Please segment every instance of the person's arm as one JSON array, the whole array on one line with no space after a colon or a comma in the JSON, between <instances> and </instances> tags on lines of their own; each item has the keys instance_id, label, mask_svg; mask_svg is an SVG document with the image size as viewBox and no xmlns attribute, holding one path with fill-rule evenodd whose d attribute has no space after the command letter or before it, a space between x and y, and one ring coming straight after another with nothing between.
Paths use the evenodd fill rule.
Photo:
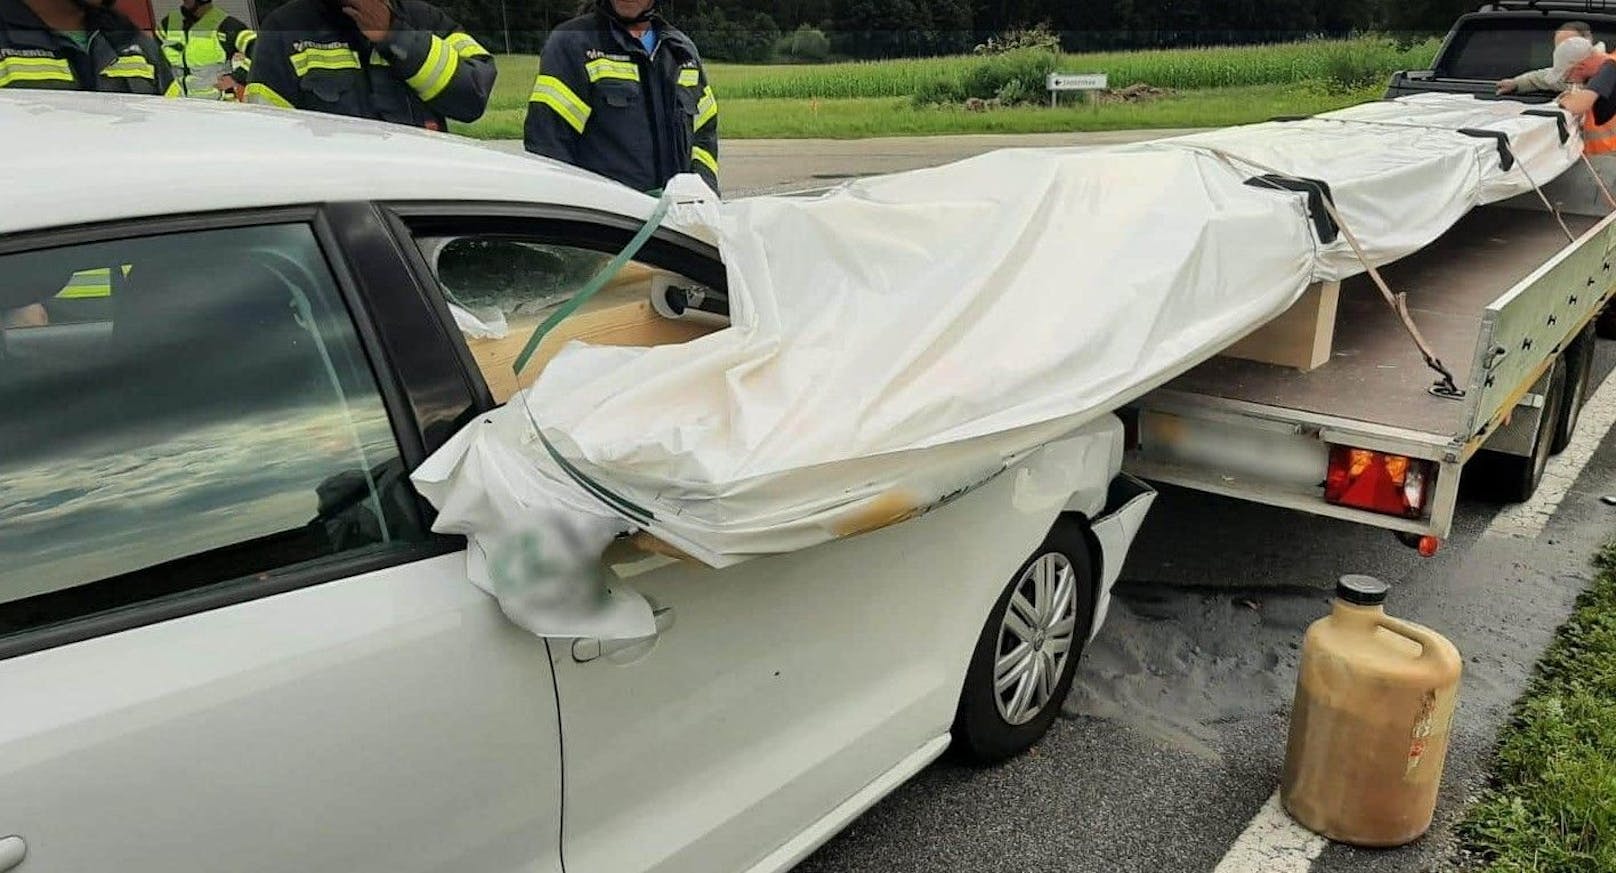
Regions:
<instances>
[{"instance_id":1,"label":"person's arm","mask_svg":"<svg viewBox=\"0 0 1616 873\"><path fill-rule=\"evenodd\" d=\"M1606 60L1595 75L1587 82L1586 90L1595 94L1595 99L1590 110L1595 123L1602 125L1609 121L1616 112L1616 62Z\"/></svg>"},{"instance_id":2,"label":"person's arm","mask_svg":"<svg viewBox=\"0 0 1616 873\"><path fill-rule=\"evenodd\" d=\"M45 326L49 324L48 312L42 303L32 303L0 313L0 328L13 329Z\"/></svg>"},{"instance_id":3,"label":"person's arm","mask_svg":"<svg viewBox=\"0 0 1616 873\"><path fill-rule=\"evenodd\" d=\"M700 73L701 97L694 123L693 151L690 169L701 176L715 192L719 192L719 111L717 99L703 67Z\"/></svg>"},{"instance_id":4,"label":"person's arm","mask_svg":"<svg viewBox=\"0 0 1616 873\"><path fill-rule=\"evenodd\" d=\"M299 94L299 81L290 60L289 43L291 34L273 29L268 29L258 35L253 46L253 61L244 95L244 102L290 109L295 108L292 98Z\"/></svg>"},{"instance_id":5,"label":"person's arm","mask_svg":"<svg viewBox=\"0 0 1616 873\"><path fill-rule=\"evenodd\" d=\"M485 113L497 73L493 56L450 17L437 8L424 4L411 4L409 15L426 20L405 20L398 16L379 45L388 57L388 69L418 95L426 105L447 118L463 122L473 122Z\"/></svg>"},{"instance_id":6,"label":"person's arm","mask_svg":"<svg viewBox=\"0 0 1616 873\"><path fill-rule=\"evenodd\" d=\"M230 75L237 84L247 83L250 76L252 47L258 35L243 22L232 16L227 16L221 26L218 35L221 47L230 62L231 70Z\"/></svg>"},{"instance_id":7,"label":"person's arm","mask_svg":"<svg viewBox=\"0 0 1616 873\"><path fill-rule=\"evenodd\" d=\"M558 31L551 34L542 51L538 74L530 96L524 127L524 146L529 152L573 164L578 164L578 148L592 112L588 99L590 91L580 34L574 31Z\"/></svg>"},{"instance_id":8,"label":"person's arm","mask_svg":"<svg viewBox=\"0 0 1616 873\"><path fill-rule=\"evenodd\" d=\"M1530 71L1503 81L1509 83L1509 87L1500 87L1500 93L1522 93L1538 91L1555 91L1563 89L1563 82L1555 76L1552 68L1544 68Z\"/></svg>"}]
</instances>

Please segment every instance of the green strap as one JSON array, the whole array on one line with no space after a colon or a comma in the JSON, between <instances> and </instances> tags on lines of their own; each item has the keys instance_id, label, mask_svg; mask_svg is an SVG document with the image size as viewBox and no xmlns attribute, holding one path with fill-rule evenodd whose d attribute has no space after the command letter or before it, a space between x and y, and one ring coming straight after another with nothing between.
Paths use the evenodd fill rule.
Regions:
<instances>
[{"instance_id":1,"label":"green strap","mask_svg":"<svg viewBox=\"0 0 1616 873\"><path fill-rule=\"evenodd\" d=\"M596 294L631 261L650 239L665 218L672 205L672 199L663 197L643 226L624 249L610 261L580 290L536 329L513 365L514 372L519 376L546 335ZM656 517L653 512L630 501L590 478L563 457L544 435L524 397L522 401L523 410L534 432L552 458L574 481L599 500L643 527Z\"/></svg>"},{"instance_id":2,"label":"green strap","mask_svg":"<svg viewBox=\"0 0 1616 873\"><path fill-rule=\"evenodd\" d=\"M645 224L624 249L610 261L581 289L565 304L558 309L537 328L527 342L512 367L516 375L520 376L546 335L596 294L632 260L650 239L665 218L673 202L664 196L659 202Z\"/></svg>"}]
</instances>

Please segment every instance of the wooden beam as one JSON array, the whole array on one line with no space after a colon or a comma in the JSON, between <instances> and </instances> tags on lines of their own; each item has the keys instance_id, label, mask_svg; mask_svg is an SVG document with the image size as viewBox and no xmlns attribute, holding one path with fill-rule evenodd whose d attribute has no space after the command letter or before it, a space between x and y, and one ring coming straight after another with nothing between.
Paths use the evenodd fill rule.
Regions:
<instances>
[{"instance_id":1,"label":"wooden beam","mask_svg":"<svg viewBox=\"0 0 1616 873\"><path fill-rule=\"evenodd\" d=\"M1331 357L1340 288L1339 283L1313 284L1291 308L1226 349L1221 354L1225 356L1295 368L1305 372L1324 365Z\"/></svg>"}]
</instances>

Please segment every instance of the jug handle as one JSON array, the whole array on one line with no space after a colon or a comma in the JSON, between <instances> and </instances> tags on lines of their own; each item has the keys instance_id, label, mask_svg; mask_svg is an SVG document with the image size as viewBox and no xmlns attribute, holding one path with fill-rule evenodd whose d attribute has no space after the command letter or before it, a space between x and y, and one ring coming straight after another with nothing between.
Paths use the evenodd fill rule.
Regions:
<instances>
[{"instance_id":1,"label":"jug handle","mask_svg":"<svg viewBox=\"0 0 1616 873\"><path fill-rule=\"evenodd\" d=\"M1462 660L1456 648L1451 642L1428 629L1390 616L1377 617L1377 625L1388 631L1421 645L1421 659L1440 664L1456 674L1462 669Z\"/></svg>"}]
</instances>

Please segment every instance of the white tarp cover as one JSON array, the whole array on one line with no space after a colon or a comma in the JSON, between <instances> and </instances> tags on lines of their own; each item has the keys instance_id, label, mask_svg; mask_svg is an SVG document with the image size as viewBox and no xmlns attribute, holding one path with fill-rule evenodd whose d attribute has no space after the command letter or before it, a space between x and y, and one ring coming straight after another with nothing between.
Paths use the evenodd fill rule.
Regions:
<instances>
[{"instance_id":1,"label":"white tarp cover","mask_svg":"<svg viewBox=\"0 0 1616 873\"><path fill-rule=\"evenodd\" d=\"M1262 124L1135 146L1000 151L941 167L855 181L818 197L761 197L721 203L699 195L675 209L674 226L717 243L726 264L733 326L686 344L634 350L569 344L530 388L465 430L414 475L439 512L438 530L472 537L475 578L540 634L574 635L579 624L632 636L650 625L649 609L588 569L612 535L638 526L712 566L811 546L866 527L869 519L924 508L1001 472L1007 465L1202 361L1289 307L1310 284L1362 270L1343 240L1321 244L1302 194L1246 184L1268 170L1327 181L1342 215L1378 264L1428 245L1472 207L1532 189L1520 167L1502 170L1495 141L1454 133L1459 127L1503 130L1539 185L1564 171L1580 152L1577 138L1561 146L1554 119L1521 115L1523 104L1450 96L1424 96L1357 107L1316 120ZM612 494L602 501L561 471L534 433L529 418L571 466ZM533 617L534 603L566 603L566 618ZM541 539L546 583L528 580ZM682 178L668 196L683 197L692 189Z\"/></svg>"}]
</instances>

